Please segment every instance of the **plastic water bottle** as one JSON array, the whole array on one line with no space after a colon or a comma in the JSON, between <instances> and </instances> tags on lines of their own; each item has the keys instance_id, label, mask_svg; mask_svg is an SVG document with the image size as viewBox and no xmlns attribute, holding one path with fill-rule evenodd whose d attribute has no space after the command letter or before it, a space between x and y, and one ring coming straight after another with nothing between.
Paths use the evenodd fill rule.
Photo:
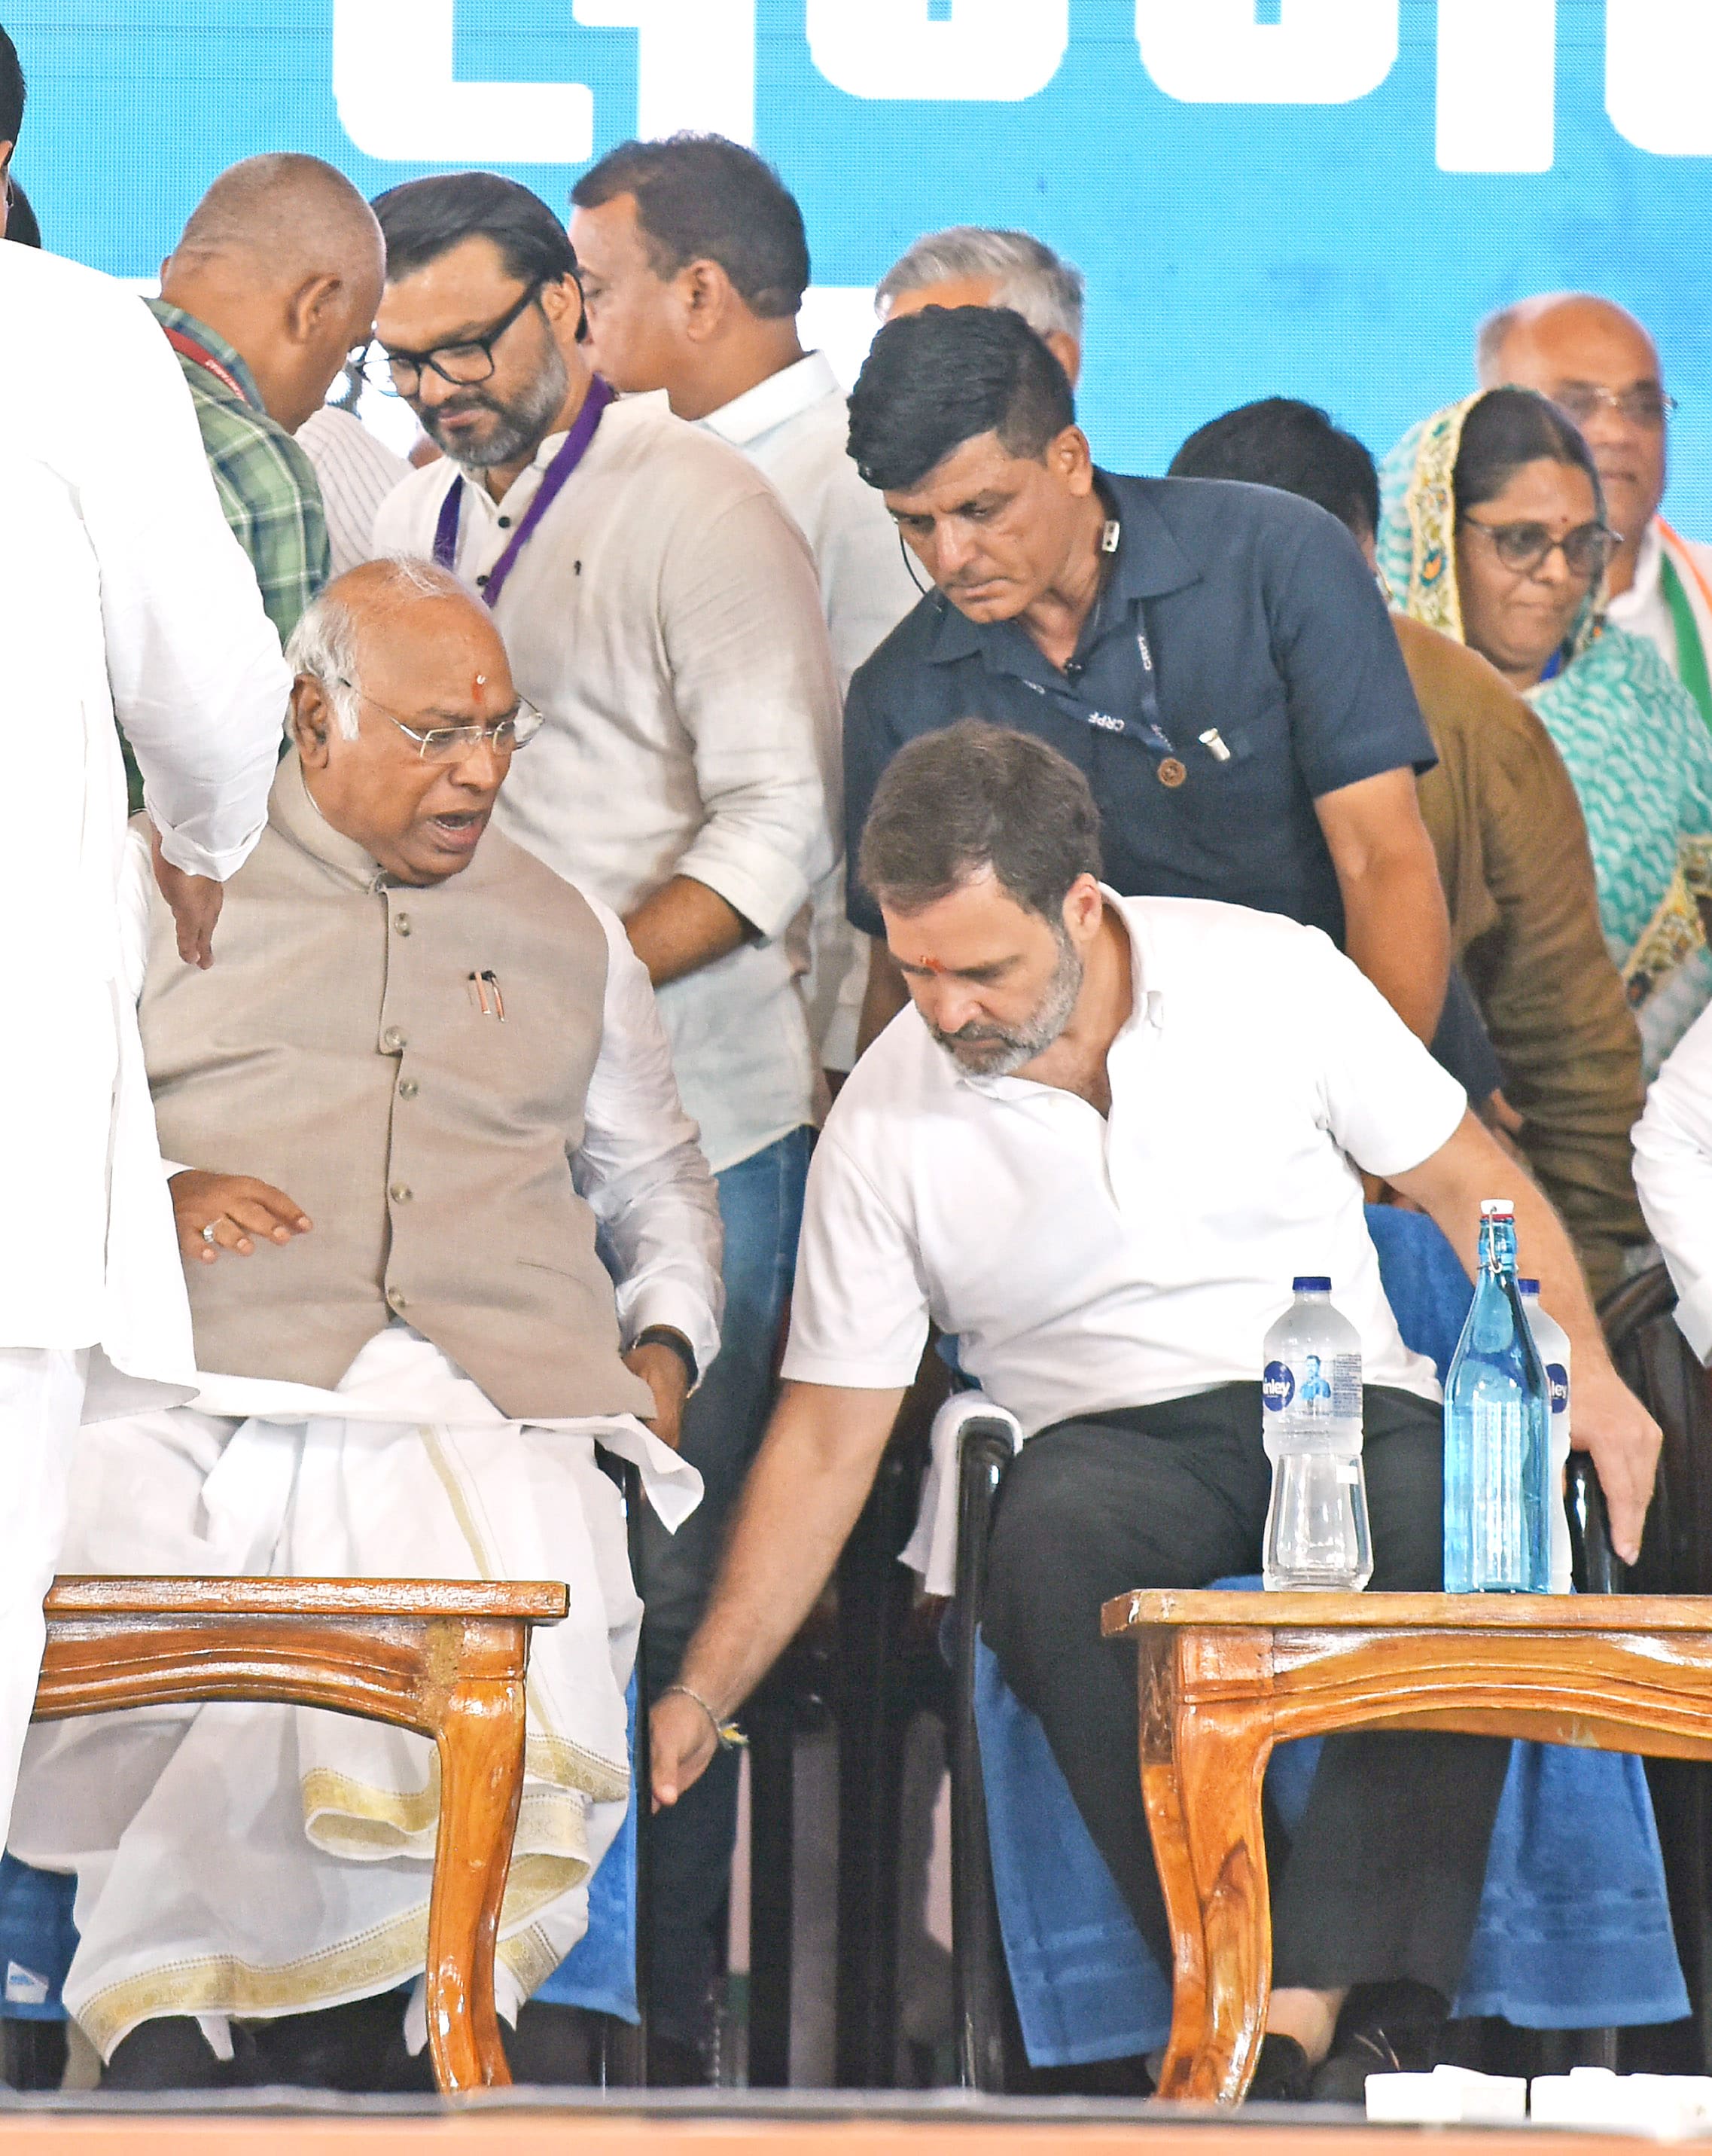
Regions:
<instances>
[{"instance_id":1,"label":"plastic water bottle","mask_svg":"<svg viewBox=\"0 0 1712 2156\"><path fill-rule=\"evenodd\" d=\"M1539 1282L1525 1278L1517 1281L1531 1332L1544 1368L1547 1384L1550 1431L1545 1501L1548 1517L1549 1590L1556 1594L1572 1592L1572 1553L1566 1501L1566 1473L1571 1446L1571 1347L1568 1337L1539 1303Z\"/></svg>"},{"instance_id":2,"label":"plastic water bottle","mask_svg":"<svg viewBox=\"0 0 1712 2156\"><path fill-rule=\"evenodd\" d=\"M1263 1442L1273 1466L1272 1491L1263 1540L1263 1569L1266 1589L1359 1589L1371 1578L1373 1563L1362 1463L1361 1362L1357 1330L1330 1302L1331 1281L1324 1276L1298 1276L1293 1282L1294 1301L1266 1335L1262 1390Z\"/></svg>"},{"instance_id":3,"label":"plastic water bottle","mask_svg":"<svg viewBox=\"0 0 1712 2156\"><path fill-rule=\"evenodd\" d=\"M1444 1586L1450 1592L1544 1592L1550 1578L1549 1536L1545 1495L1550 1440L1546 1378L1517 1284L1515 1211L1510 1200L1493 1199L1482 1202L1479 1269L1472 1304L1444 1389Z\"/></svg>"}]
</instances>

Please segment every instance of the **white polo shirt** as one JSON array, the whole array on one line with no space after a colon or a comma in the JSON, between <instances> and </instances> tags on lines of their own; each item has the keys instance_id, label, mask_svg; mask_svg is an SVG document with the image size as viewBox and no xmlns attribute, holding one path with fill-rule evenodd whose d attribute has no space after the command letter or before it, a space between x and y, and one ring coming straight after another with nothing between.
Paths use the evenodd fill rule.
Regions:
<instances>
[{"instance_id":1,"label":"white polo shirt","mask_svg":"<svg viewBox=\"0 0 1712 2156\"><path fill-rule=\"evenodd\" d=\"M566 879L625 916L677 874L705 883L756 927L758 937L657 992L682 1095L715 1171L736 1164L813 1117L816 1073L787 932L838 857L839 702L809 549L767 482L739 454L672 414L662 393L609 405L584 456L516 561L495 608L518 689L546 714L544 731L517 758L495 811L500 827ZM554 434L497 504L479 484L464 488L456 567L472 583L498 561L564 437ZM410 475L383 504L374 526L377 552L431 552L442 501L459 475L444 459Z\"/></svg>"},{"instance_id":2,"label":"white polo shirt","mask_svg":"<svg viewBox=\"0 0 1712 2156\"><path fill-rule=\"evenodd\" d=\"M700 424L746 454L766 476L806 536L813 555L841 696L854 671L918 602L922 590L905 567L900 536L880 494L864 483L848 453L848 399L824 355L818 351L787 367L705 417ZM855 1060L856 1039L869 964L869 941L845 916L845 871L841 863L815 894L812 963L804 986L812 1031L827 1068L848 1071Z\"/></svg>"},{"instance_id":3,"label":"white polo shirt","mask_svg":"<svg viewBox=\"0 0 1712 2156\"><path fill-rule=\"evenodd\" d=\"M1439 1399L1432 1363L1405 1348L1382 1290L1356 1165L1386 1177L1418 1165L1451 1137L1466 1098L1366 978L1321 933L1280 916L1193 900L1115 898L1135 958L1135 1009L1109 1052L1110 1116L1072 1094L1018 1078L971 1078L935 1043L913 1005L900 1014L857 1066L833 1106L811 1168L784 1376L837 1387L892 1389L913 1380L930 1319L957 1339L961 1367L1019 1419L1026 1435L1076 1415L1144 1405L1260 1377L1263 1335L1289 1301L1294 1275L1329 1275L1335 1304L1361 1332L1366 1382Z\"/></svg>"}]
</instances>

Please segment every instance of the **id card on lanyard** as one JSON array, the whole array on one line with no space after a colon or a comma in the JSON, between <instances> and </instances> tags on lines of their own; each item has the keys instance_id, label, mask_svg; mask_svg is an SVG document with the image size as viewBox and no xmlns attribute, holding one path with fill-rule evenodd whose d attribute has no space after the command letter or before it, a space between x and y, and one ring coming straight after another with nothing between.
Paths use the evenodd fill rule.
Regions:
<instances>
[{"instance_id":1,"label":"id card on lanyard","mask_svg":"<svg viewBox=\"0 0 1712 2156\"><path fill-rule=\"evenodd\" d=\"M504 583L546 513L577 469L593 439L606 407L613 401L615 393L602 377L593 377L582 407L564 441L547 466L535 494L510 541L478 588L488 608L494 608ZM460 476L449 490L441 505L433 541L433 559L444 568L455 569L464 489L469 483Z\"/></svg>"}]
</instances>

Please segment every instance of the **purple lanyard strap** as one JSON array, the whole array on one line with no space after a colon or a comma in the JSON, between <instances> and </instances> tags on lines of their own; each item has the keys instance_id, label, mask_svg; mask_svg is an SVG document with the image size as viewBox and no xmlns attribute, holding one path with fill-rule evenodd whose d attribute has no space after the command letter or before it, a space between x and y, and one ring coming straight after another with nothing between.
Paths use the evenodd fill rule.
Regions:
<instances>
[{"instance_id":1,"label":"purple lanyard strap","mask_svg":"<svg viewBox=\"0 0 1712 2156\"><path fill-rule=\"evenodd\" d=\"M594 436L606 407L614 400L614 393L604 380L595 377L565 440L547 466L535 494L510 541L479 588L487 607L495 607L504 583L545 514L577 469ZM443 498L438 515L433 543L433 559L443 567L455 569L464 480L459 477Z\"/></svg>"}]
</instances>

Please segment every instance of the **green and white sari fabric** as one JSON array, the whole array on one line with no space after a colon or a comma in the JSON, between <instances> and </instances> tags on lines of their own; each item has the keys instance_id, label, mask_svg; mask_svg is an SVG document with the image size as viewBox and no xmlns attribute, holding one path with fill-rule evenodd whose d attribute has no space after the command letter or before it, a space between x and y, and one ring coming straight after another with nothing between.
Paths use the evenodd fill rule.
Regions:
<instances>
[{"instance_id":1,"label":"green and white sari fabric","mask_svg":"<svg viewBox=\"0 0 1712 2156\"><path fill-rule=\"evenodd\" d=\"M1640 1027L1647 1082L1712 996L1712 954L1708 949L1700 902L1712 902L1712 736L1693 700L1649 641L1602 623L1596 594L1591 596L1564 646L1556 672L1527 694L1563 758L1581 805L1592 846L1602 925ZM1475 397L1439 411L1408 433L1385 460L1379 560L1395 606L1427 624L1464 641L1457 576L1452 477L1463 424Z\"/></svg>"}]
</instances>

